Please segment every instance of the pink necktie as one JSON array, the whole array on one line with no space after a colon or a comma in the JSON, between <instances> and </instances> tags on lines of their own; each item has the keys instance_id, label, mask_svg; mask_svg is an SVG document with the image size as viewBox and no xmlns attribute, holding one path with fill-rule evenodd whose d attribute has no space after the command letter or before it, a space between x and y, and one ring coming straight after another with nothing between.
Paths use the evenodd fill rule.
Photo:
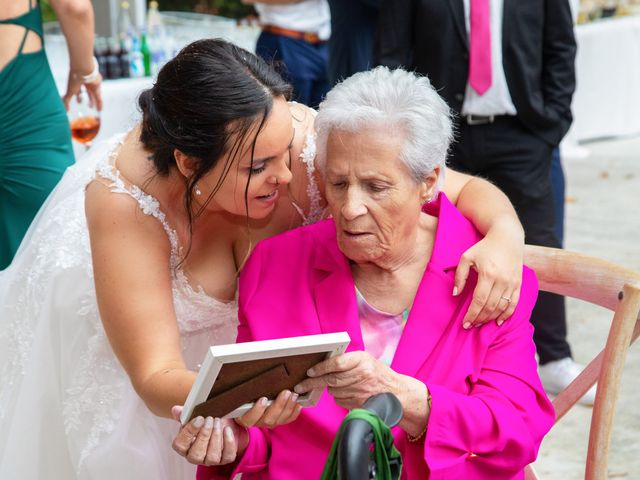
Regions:
<instances>
[{"instance_id":1,"label":"pink necktie","mask_svg":"<svg viewBox=\"0 0 640 480\"><path fill-rule=\"evenodd\" d=\"M492 83L490 21L489 0L470 0L470 47L469 70L469 83L474 90L481 96L488 90Z\"/></svg>"}]
</instances>

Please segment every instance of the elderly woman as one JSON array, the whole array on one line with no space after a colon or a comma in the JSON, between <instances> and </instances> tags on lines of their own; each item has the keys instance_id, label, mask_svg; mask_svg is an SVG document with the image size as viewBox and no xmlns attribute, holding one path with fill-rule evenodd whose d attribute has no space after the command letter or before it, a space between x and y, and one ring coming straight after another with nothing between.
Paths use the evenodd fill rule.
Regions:
<instances>
[{"instance_id":1,"label":"elderly woman","mask_svg":"<svg viewBox=\"0 0 640 480\"><path fill-rule=\"evenodd\" d=\"M290 395L302 394L314 388L327 387L317 407L298 411L258 406L239 420L243 427L235 426L235 438L221 436L220 422L208 419L209 431L200 431L192 446L187 427L177 438L175 448L191 459L207 464L199 470L198 479L230 478L241 472L243 479L278 479L319 478L336 432L348 409L358 408L372 395L390 390L402 403L404 416L392 433L404 463L402 479L503 479L522 478L524 466L535 460L541 440L553 423L554 413L537 376L530 314L536 300L537 286L533 271L524 268L520 301L510 320L500 327L492 322L478 329L464 330L460 321L472 299L471 288L452 298L455 268L463 252L482 238L439 190L452 130L447 107L427 80L404 71L381 68L350 77L330 92L317 117L319 156L332 218L260 242L246 265L240 280L240 342L347 330L352 340L347 353L316 365Z\"/></svg>"}]
</instances>

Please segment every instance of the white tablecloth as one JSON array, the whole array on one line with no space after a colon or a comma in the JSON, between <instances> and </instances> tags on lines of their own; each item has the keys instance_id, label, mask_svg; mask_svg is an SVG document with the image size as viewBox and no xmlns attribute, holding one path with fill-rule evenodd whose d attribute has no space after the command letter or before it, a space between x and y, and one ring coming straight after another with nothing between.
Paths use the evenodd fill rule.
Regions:
<instances>
[{"instance_id":1,"label":"white tablecloth","mask_svg":"<svg viewBox=\"0 0 640 480\"><path fill-rule=\"evenodd\" d=\"M139 94L145 89L150 88L153 84L153 79L148 78L112 80L104 81L102 85L103 107L101 114L101 125L100 130L95 140L97 142L111 137L116 134L125 132L135 125L140 119L141 115L137 107L137 99ZM73 145L76 158L79 158L84 152L84 147L80 144L74 141ZM64 91L62 86L58 84L60 92Z\"/></svg>"},{"instance_id":2,"label":"white tablecloth","mask_svg":"<svg viewBox=\"0 0 640 480\"><path fill-rule=\"evenodd\" d=\"M124 132L132 127L140 120L141 116L137 106L137 99L139 94L144 90L153 86L153 79L148 78L111 80L103 82L102 91L104 105L101 115L101 129L95 141L108 138L117 133Z\"/></svg>"},{"instance_id":3,"label":"white tablecloth","mask_svg":"<svg viewBox=\"0 0 640 480\"><path fill-rule=\"evenodd\" d=\"M116 133L123 132L134 124L140 117L137 107L137 97L141 91L152 86L153 78L140 78L137 79L106 80L102 83L103 109L101 113L101 127L96 140L107 138ZM66 90L69 60L65 40L61 35L46 35L45 42L47 56L59 91L62 96ZM82 148L76 148L76 153L82 152Z\"/></svg>"},{"instance_id":4,"label":"white tablecloth","mask_svg":"<svg viewBox=\"0 0 640 480\"><path fill-rule=\"evenodd\" d=\"M101 115L101 126L96 141L109 138L115 134L124 132L133 126L140 118L140 113L137 108L137 98L141 91L152 86L154 79L150 78L105 80L102 85L102 93L104 105ZM260 30L257 26L245 26L237 27L234 22L216 22L212 23L204 21L214 17L192 14L184 14L188 19L192 17L198 20L182 20L190 24L180 27L170 26L177 49L194 40L208 36L217 36L225 38L250 51L254 51L256 40ZM58 89L62 95L66 88L69 60L65 41L61 34L45 35L45 45L48 58ZM83 153L83 147L74 141L74 149L77 156Z\"/></svg>"},{"instance_id":5,"label":"white tablecloth","mask_svg":"<svg viewBox=\"0 0 640 480\"><path fill-rule=\"evenodd\" d=\"M572 106L574 117L574 122L567 139L572 142L601 138L640 134L640 16L602 20L594 23L576 26L578 49L576 64L577 86Z\"/></svg>"}]
</instances>

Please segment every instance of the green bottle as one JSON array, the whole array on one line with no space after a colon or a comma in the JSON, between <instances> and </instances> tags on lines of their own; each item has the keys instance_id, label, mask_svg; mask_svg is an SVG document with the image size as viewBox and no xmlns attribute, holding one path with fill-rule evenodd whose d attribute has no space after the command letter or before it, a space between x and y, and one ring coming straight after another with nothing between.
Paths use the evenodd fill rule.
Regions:
<instances>
[{"instance_id":1,"label":"green bottle","mask_svg":"<svg viewBox=\"0 0 640 480\"><path fill-rule=\"evenodd\" d=\"M140 51L142 55L143 60L144 72L145 76L151 76L151 54L149 46L147 40L146 33L142 31L141 36L141 40Z\"/></svg>"}]
</instances>

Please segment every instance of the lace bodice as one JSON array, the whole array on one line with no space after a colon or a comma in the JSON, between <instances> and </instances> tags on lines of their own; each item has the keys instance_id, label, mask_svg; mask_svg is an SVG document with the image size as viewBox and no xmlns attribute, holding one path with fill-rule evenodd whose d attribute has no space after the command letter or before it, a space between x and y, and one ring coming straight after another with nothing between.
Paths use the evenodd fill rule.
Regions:
<instances>
[{"instance_id":1,"label":"lace bodice","mask_svg":"<svg viewBox=\"0 0 640 480\"><path fill-rule=\"evenodd\" d=\"M128 185L121 177L119 171L114 167L115 149L105 161L98 163L96 175L110 182L109 189L114 193L120 193L129 195L137 201L142 212L155 218L160 222L170 242L171 250L169 264L172 274L172 285L174 305L179 325L180 331L184 333L198 331L204 328L216 330L220 333L225 332L218 343L232 343L235 339L235 334L237 326L237 301L223 302L207 295L200 286L193 288L180 264L182 249L178 242L178 237L174 229L169 225L157 199L145 193L137 185Z\"/></svg>"},{"instance_id":2,"label":"lace bodice","mask_svg":"<svg viewBox=\"0 0 640 480\"><path fill-rule=\"evenodd\" d=\"M154 217L160 222L170 242L171 250L169 265L173 274L172 283L174 306L181 332L191 332L206 328L226 331L229 325L237 326L237 302L222 302L206 294L201 287L192 287L183 269L179 266L182 253L175 230L169 225L157 199L147 194L135 185L128 185L121 177L115 165L116 148L109 153L105 160L98 163L96 174L110 183L110 190L114 193L127 194L137 201L143 213ZM309 200L309 211L306 215L300 206L294 203L294 207L300 215L304 225L315 223L325 216L326 210L322 205L322 199L315 177L315 158L316 154L315 133L308 133L299 159L305 166L307 177L307 193ZM219 319L212 324L210 318ZM233 342L235 337L228 341Z\"/></svg>"}]
</instances>

